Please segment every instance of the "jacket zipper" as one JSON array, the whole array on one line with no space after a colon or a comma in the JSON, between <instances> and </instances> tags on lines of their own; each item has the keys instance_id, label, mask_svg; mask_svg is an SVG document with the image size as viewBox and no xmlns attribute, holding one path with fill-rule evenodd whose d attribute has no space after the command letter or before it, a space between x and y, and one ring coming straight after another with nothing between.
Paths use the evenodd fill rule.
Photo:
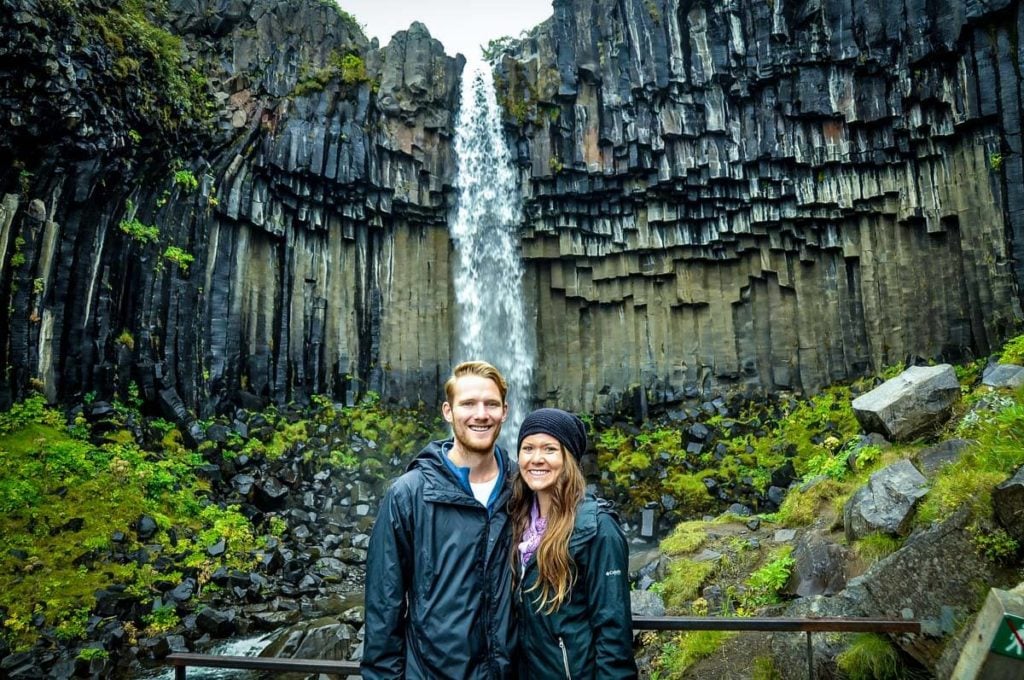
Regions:
<instances>
[{"instance_id":1,"label":"jacket zipper","mask_svg":"<svg viewBox=\"0 0 1024 680\"><path fill-rule=\"evenodd\" d=\"M561 650L564 667L565 672L567 680L572 680L571 672L570 671L568 658L567 649L561 636L558 636L558 643Z\"/></svg>"}]
</instances>

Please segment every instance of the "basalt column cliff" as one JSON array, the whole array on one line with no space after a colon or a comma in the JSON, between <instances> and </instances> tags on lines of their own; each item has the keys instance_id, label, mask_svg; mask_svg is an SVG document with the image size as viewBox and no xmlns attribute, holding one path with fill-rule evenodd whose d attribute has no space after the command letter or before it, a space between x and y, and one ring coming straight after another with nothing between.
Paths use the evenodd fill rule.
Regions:
<instances>
[{"instance_id":1,"label":"basalt column cliff","mask_svg":"<svg viewBox=\"0 0 1024 680\"><path fill-rule=\"evenodd\" d=\"M905 0L828 0L752 2L555 1L553 20L537 29L503 61L500 76L529 192L523 248L538 324L538 395L586 409L599 408L630 382L646 387L648 399L666 400L733 383L807 389L906 359L984 353L1019 319L1017 283L1024 269L1024 204L1020 152L1020 3Z\"/></svg>"},{"instance_id":2,"label":"basalt column cliff","mask_svg":"<svg viewBox=\"0 0 1024 680\"><path fill-rule=\"evenodd\" d=\"M1014 1L834 0L739 2L557 1L550 20L500 53L496 77L524 193L523 250L527 304L536 317L536 397L573 409L607 410L634 394L659 403L742 386L809 390L905 359L983 355L1021 321L1018 282L1024 270L1024 187L1020 151L1022 6ZM330 3L171 0L165 12L145 0L6 0L0 30L0 294L7 303L0 328L7 400L37 388L54 398L132 391L180 416L209 414L228 401L300 400L317 391L348 399L370 389L400 402L435 402L453 354L452 252L447 227L454 199L452 134L462 60L449 57L419 24L379 48Z\"/></svg>"}]
</instances>

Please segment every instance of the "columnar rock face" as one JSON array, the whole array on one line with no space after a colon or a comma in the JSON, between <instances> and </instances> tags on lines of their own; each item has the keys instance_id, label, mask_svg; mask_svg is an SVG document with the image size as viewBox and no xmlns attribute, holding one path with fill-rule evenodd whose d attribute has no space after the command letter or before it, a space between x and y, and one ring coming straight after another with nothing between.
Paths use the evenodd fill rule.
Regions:
<instances>
[{"instance_id":1,"label":"columnar rock face","mask_svg":"<svg viewBox=\"0 0 1024 680\"><path fill-rule=\"evenodd\" d=\"M433 403L451 358L450 255L446 222L454 163L449 142L462 60L451 59L419 23L397 35L384 50L368 43L354 21L331 3L221 3L203 0L172 0L164 37L181 34L187 60L205 75L213 100L212 118L189 139L149 143L166 129L127 116L119 126L90 111L93 97L108 106L122 86L135 101L150 91L128 77L92 94L79 90L92 65L135 54L89 32L102 23L87 5L72 5L78 14L74 34L63 33L48 7L25 3L14 16L5 12L5 35L20 35L10 52L27 64L36 53L51 54L71 75L45 80L22 65L4 73L4 147L17 150L3 169L7 193L0 207L0 243L12 310L3 332L11 396L17 398L33 382L54 398L139 387L141 395L186 418L186 408L212 413L223 399L299 400L320 392L351 399L370 390ZM67 130L46 121L52 99L85 124ZM170 245L195 259L190 263L165 250Z\"/></svg>"},{"instance_id":2,"label":"columnar rock face","mask_svg":"<svg viewBox=\"0 0 1024 680\"><path fill-rule=\"evenodd\" d=\"M527 305L536 316L537 399L588 411L612 410L639 386L646 405L740 387L811 389L913 356L939 357L986 353L1021 317L1016 286L1024 259L1024 186L1020 150L1020 1L831 0L756 2L556 0L552 17L504 55L497 73L523 183ZM455 168L450 141L463 60L449 57L418 23L379 49L331 2L172 0L161 17L154 3L9 0L0 16L0 293L9 311L0 324L3 399L18 398L34 386L56 399L131 389L174 414L210 414L227 400L301 400L318 391L346 400L372 389L400 402L436 402L453 354L452 259L447 230Z\"/></svg>"},{"instance_id":3,"label":"columnar rock face","mask_svg":"<svg viewBox=\"0 0 1024 680\"><path fill-rule=\"evenodd\" d=\"M724 2L689 0L554 0L554 16L503 58L499 75L517 140L528 217L522 242L531 297L538 319L538 397L581 409L602 409L632 383L646 388L650 402L739 384L809 389L916 355L932 357L985 353L1020 316L1015 280L1024 270L1024 188L1021 167L1018 27L1024 24L1021 3L899 0Z\"/></svg>"}]
</instances>

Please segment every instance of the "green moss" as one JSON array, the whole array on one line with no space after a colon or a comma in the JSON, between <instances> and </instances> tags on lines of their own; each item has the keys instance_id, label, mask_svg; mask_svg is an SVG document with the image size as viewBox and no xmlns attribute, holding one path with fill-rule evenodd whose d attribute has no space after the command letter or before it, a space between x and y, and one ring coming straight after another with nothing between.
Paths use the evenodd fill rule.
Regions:
<instances>
[{"instance_id":1,"label":"green moss","mask_svg":"<svg viewBox=\"0 0 1024 680\"><path fill-rule=\"evenodd\" d=\"M678 524L673 530L671 534L661 541L660 550L668 556L679 556L695 552L704 544L707 539L706 524L702 521L689 521Z\"/></svg>"},{"instance_id":2,"label":"green moss","mask_svg":"<svg viewBox=\"0 0 1024 680\"><path fill-rule=\"evenodd\" d=\"M528 79L523 65L517 61L512 61L508 79L495 75L495 88L498 99L507 117L512 119L517 125L522 126L528 123L535 125L541 125L543 121L541 110L540 95L535 84ZM560 171L562 163L556 158L552 158L550 162L558 162ZM558 171L552 166L553 172Z\"/></svg>"},{"instance_id":3,"label":"green moss","mask_svg":"<svg viewBox=\"0 0 1024 680\"><path fill-rule=\"evenodd\" d=\"M92 647L85 647L79 651L77 658L85 661L100 660L109 658L109 653L104 649Z\"/></svg>"},{"instance_id":4,"label":"green moss","mask_svg":"<svg viewBox=\"0 0 1024 680\"><path fill-rule=\"evenodd\" d=\"M918 512L918 520L923 523L929 523L948 516L961 506L969 506L978 517L991 516L991 489L1016 471L1024 462L1024 389L1000 404L999 409L974 424L972 433L977 443L966 451L957 462L941 468Z\"/></svg>"},{"instance_id":5,"label":"green moss","mask_svg":"<svg viewBox=\"0 0 1024 680\"><path fill-rule=\"evenodd\" d=\"M714 499L709 495L707 487L703 481L705 474L694 474L673 470L668 474L663 483L663 488L671 494L677 501L677 509L686 515L695 515L710 510Z\"/></svg>"},{"instance_id":6,"label":"green moss","mask_svg":"<svg viewBox=\"0 0 1024 680\"><path fill-rule=\"evenodd\" d=\"M143 622L147 625L144 634L148 636L153 636L173 630L180 622L180 618L177 613L175 605L171 604L166 604L155 608L152 612L142 617Z\"/></svg>"},{"instance_id":7,"label":"green moss","mask_svg":"<svg viewBox=\"0 0 1024 680\"><path fill-rule=\"evenodd\" d=\"M881 560L900 549L903 543L902 539L884 533L878 532L869 534L856 541L853 546L857 554L862 558L872 563Z\"/></svg>"},{"instance_id":8,"label":"green moss","mask_svg":"<svg viewBox=\"0 0 1024 680\"><path fill-rule=\"evenodd\" d=\"M782 680L782 676L775 666L773 657L769 655L756 657L753 662L752 675L752 680Z\"/></svg>"},{"instance_id":9,"label":"green moss","mask_svg":"<svg viewBox=\"0 0 1024 680\"><path fill-rule=\"evenodd\" d=\"M887 638L874 634L868 633L856 635L852 644L835 658L838 666L851 680L893 680L906 677L906 670L897 651Z\"/></svg>"},{"instance_id":10,"label":"green moss","mask_svg":"<svg viewBox=\"0 0 1024 680\"><path fill-rule=\"evenodd\" d=\"M32 621L40 614L55 636L66 640L81 637L95 601L95 593L113 583L126 584L129 592L145 603L155 595L154 583L180 578L180 571L157 572L152 565L109 561L110 536L120 531L128 538L120 548L127 552L140 548L132 527L142 513L155 517L161 530L153 543L165 546L172 565L195 566L202 582L215 567L204 550L221 537L229 542L224 564L244 569L256 563L258 542L252 527L236 508L201 507L208 488L193 472L204 460L197 454L181 448L150 452L139 447L126 429L115 430L111 441L99 445L88 440L88 426L79 423L67 428L61 413L47 407L40 397L16 404L0 420L0 533L4 538L4 550L0 555L0 610L4 611L3 635L16 650L30 646L42 632ZM139 417L124 406L115 409L113 419ZM175 528L179 543L173 548L165 530Z\"/></svg>"},{"instance_id":11,"label":"green moss","mask_svg":"<svg viewBox=\"0 0 1024 680\"><path fill-rule=\"evenodd\" d=\"M798 489L791 490L786 496L774 519L784 526L791 527L808 526L819 517L822 504L831 500L847 492L849 486L833 480L827 479L811 485L805 492Z\"/></svg>"},{"instance_id":12,"label":"green moss","mask_svg":"<svg viewBox=\"0 0 1024 680\"><path fill-rule=\"evenodd\" d=\"M698 562L686 559L677 559L669 565L666 576L662 583L661 591L667 607L677 610L682 609L689 602L697 598L703 585L715 570L716 566L714 562L708 561Z\"/></svg>"},{"instance_id":13,"label":"green moss","mask_svg":"<svg viewBox=\"0 0 1024 680\"><path fill-rule=\"evenodd\" d=\"M135 346L134 336L125 328L118 337L116 343L122 345L130 350L134 350Z\"/></svg>"},{"instance_id":14,"label":"green moss","mask_svg":"<svg viewBox=\"0 0 1024 680\"><path fill-rule=\"evenodd\" d=\"M1004 346L1000 356L999 362L1020 365L1024 365L1024 335L1019 335L1008 341Z\"/></svg>"},{"instance_id":15,"label":"green moss","mask_svg":"<svg viewBox=\"0 0 1024 680\"><path fill-rule=\"evenodd\" d=\"M677 678L682 677L684 672L696 662L710 656L718 650L724 642L737 634L732 632L722 631L688 631L672 636L668 642L663 645L659 654L652 662L652 677L665 678Z\"/></svg>"},{"instance_id":16,"label":"green moss","mask_svg":"<svg viewBox=\"0 0 1024 680\"><path fill-rule=\"evenodd\" d=\"M204 76L200 71L185 64L182 40L159 25L166 11L163 3L158 0L116 0L95 11L88 5L75 5L78 20L86 28L85 37L104 45L113 55L112 75L119 83L124 96L134 96L131 106L125 107L133 118L149 127L169 132L205 124L209 120L213 107Z\"/></svg>"},{"instance_id":17,"label":"green moss","mask_svg":"<svg viewBox=\"0 0 1024 680\"><path fill-rule=\"evenodd\" d=\"M736 474L748 474L752 471L775 469L791 459L798 475L805 476L835 459L835 448L830 450L823 443L831 437L839 447L861 431L851 408L852 396L850 386L834 386L809 399L784 403L778 412L770 415L763 413L764 406L755 406L742 416L740 422L761 424L762 436L747 434L723 441L739 465ZM838 471L840 462L832 462L833 469ZM768 479L762 476L762 484Z\"/></svg>"},{"instance_id":18,"label":"green moss","mask_svg":"<svg viewBox=\"0 0 1024 680\"><path fill-rule=\"evenodd\" d=\"M353 53L342 54L338 51L334 51L329 54L325 65L321 67L307 65L300 70L299 81L291 94L297 97L324 90L330 82L337 80L346 88L356 87L363 83L370 83L371 79L367 73L364 60L357 54Z\"/></svg>"}]
</instances>

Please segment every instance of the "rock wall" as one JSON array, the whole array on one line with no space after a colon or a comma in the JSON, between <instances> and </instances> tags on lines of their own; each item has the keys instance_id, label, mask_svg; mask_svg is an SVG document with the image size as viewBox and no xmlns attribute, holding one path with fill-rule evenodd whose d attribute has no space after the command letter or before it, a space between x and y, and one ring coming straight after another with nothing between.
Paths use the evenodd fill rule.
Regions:
<instances>
[{"instance_id":1,"label":"rock wall","mask_svg":"<svg viewBox=\"0 0 1024 680\"><path fill-rule=\"evenodd\" d=\"M96 30L93 4L75 4L74 34L58 27L59 10L25 1L5 10L4 30L22 64L3 73L4 116L14 124L0 138L15 153L2 170L7 190L0 213L4 289L11 303L9 324L3 329L9 398L17 398L33 385L53 398L76 398L91 391L138 395L183 419L189 407L207 416L226 399L246 403L300 401L317 392L351 400L369 390L434 404L451 360L450 249L445 225L454 166L449 139L463 60L450 58L418 23L380 49L367 41L353 19L328 2L256 3L171 0L167 17L146 13L152 22L183 38L185 64L204 74L212 113L184 139L168 139L143 119L68 128L19 123L47 119L48 105L57 100L78 118L90 119L90 98L116 109L119 88L137 100L150 93L146 84L124 78L93 94L81 91L87 75L126 54ZM39 54L53 54L71 75L62 80L28 72L24 65ZM121 227L131 219L160 233L147 240ZM195 258L187 268L164 255L171 244ZM15 234L19 256L11 265ZM115 16L126 6L114 1Z\"/></svg>"},{"instance_id":2,"label":"rock wall","mask_svg":"<svg viewBox=\"0 0 1024 680\"><path fill-rule=\"evenodd\" d=\"M497 74L518 146L528 218L522 238L528 285L537 320L540 399L587 410L607 408L634 385L643 387L650 403L742 386L809 390L915 356L956 358L985 354L1019 323L1024 224L1020 139L1020 31L1024 13L1019 2L970 3L914 0L727 2L683 0L554 0L554 17L504 56Z\"/></svg>"},{"instance_id":3,"label":"rock wall","mask_svg":"<svg viewBox=\"0 0 1024 680\"><path fill-rule=\"evenodd\" d=\"M553 17L504 54L496 74L523 183L527 303L537 319L537 400L586 411L612 410L639 393L645 403L664 403L739 387L810 389L914 356L949 359L986 353L1018 326L1024 231L1020 133L1020 1L829 0L750 2L557 0ZM449 57L418 23L381 49L329 1L170 0L165 15L152 3L117 0L7 0L0 8L0 293L9 311L0 321L1 389L5 401L39 388L54 399L76 399L90 392L138 395L179 418L214 413L226 401L301 401L317 391L348 401L371 389L397 401L435 403L453 357L452 256L446 228L455 166L450 142L463 60Z\"/></svg>"}]
</instances>

